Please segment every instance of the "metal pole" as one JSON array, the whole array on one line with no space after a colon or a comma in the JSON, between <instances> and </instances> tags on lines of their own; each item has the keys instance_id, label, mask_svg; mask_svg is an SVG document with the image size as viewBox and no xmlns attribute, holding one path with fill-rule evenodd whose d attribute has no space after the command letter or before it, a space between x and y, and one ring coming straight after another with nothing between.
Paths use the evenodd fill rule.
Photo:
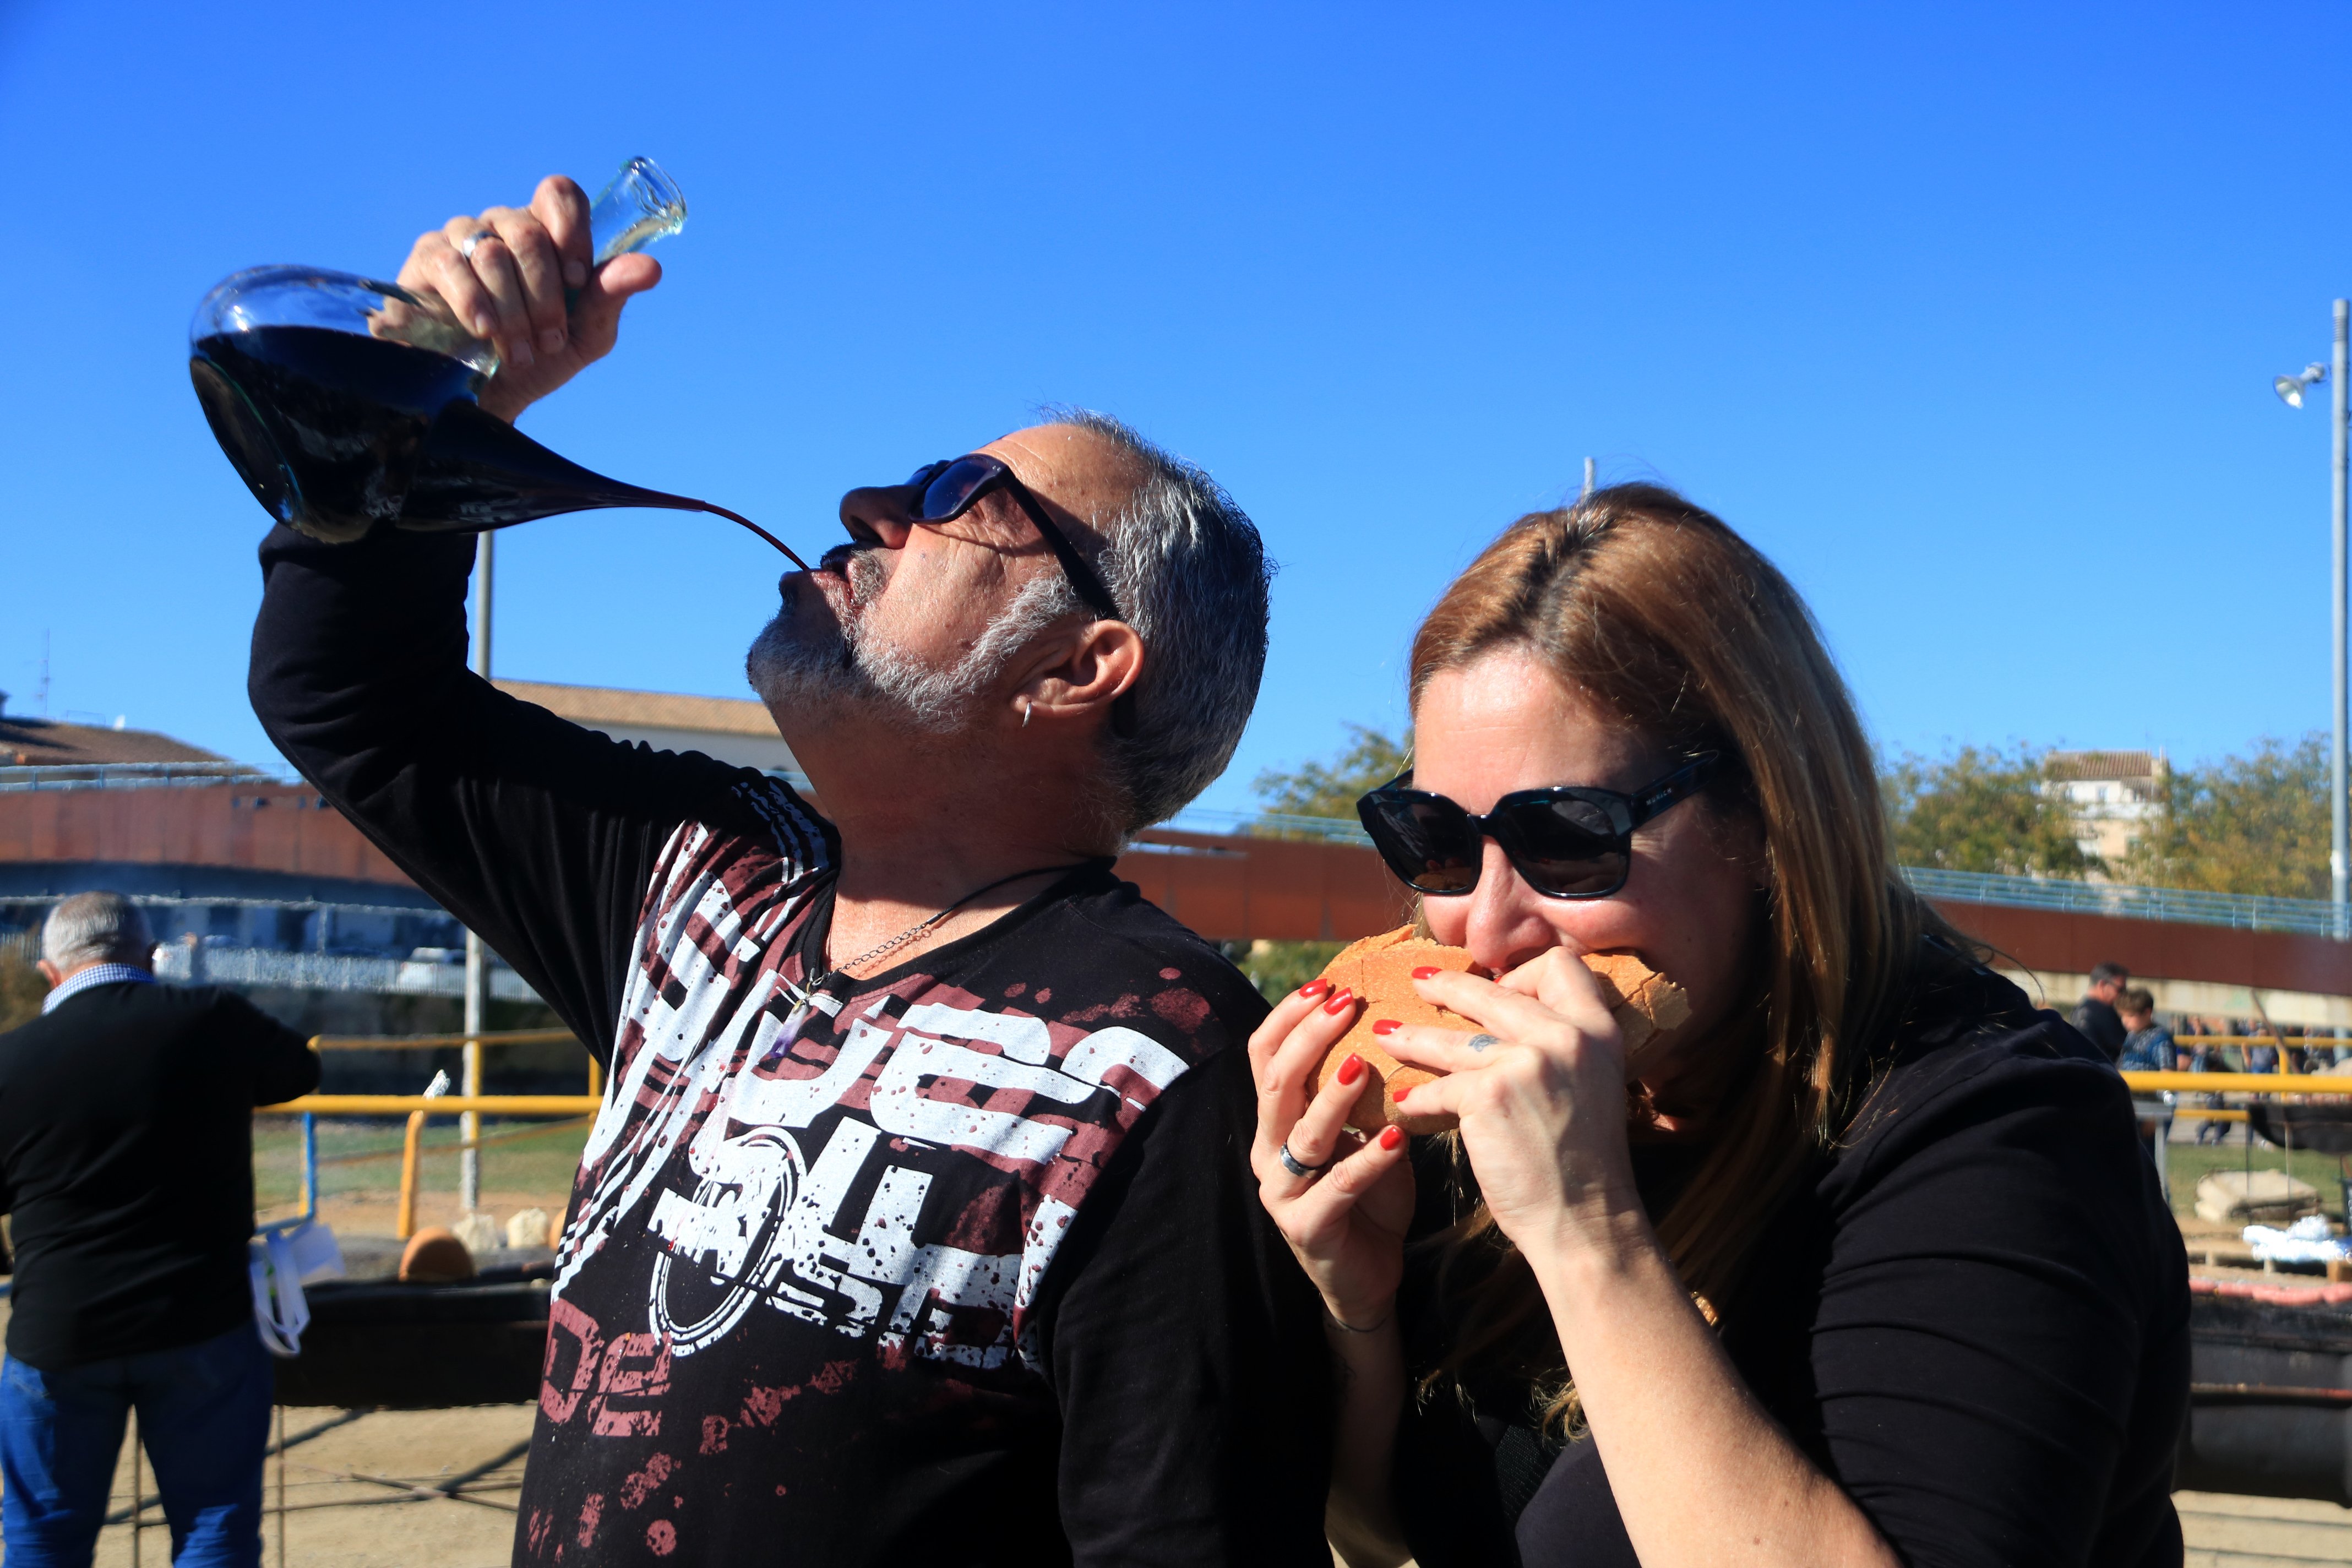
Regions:
<instances>
[{"instance_id":1,"label":"metal pole","mask_svg":"<svg viewBox=\"0 0 2352 1568\"><path fill-rule=\"evenodd\" d=\"M2332 406L2332 607L2333 741L2331 759L2331 875L2335 935L2340 940L2352 936L2352 823L2347 823L2347 375L2352 370L2352 300L2334 300L2334 348Z\"/></svg>"},{"instance_id":2,"label":"metal pole","mask_svg":"<svg viewBox=\"0 0 2352 1568\"><path fill-rule=\"evenodd\" d=\"M463 1047L462 1070L463 1092L469 1097L480 1095L482 1084L482 1046L478 1037L486 1026L489 956L478 935L469 929L467 935L464 1030L470 1037ZM486 530L478 535L471 664L476 674L487 680L490 679L494 575L494 532ZM471 1213L478 1209L480 1194L480 1154L476 1147L461 1151L459 1205L462 1213ZM461 1141L470 1143L479 1137L479 1115L468 1111L461 1117Z\"/></svg>"},{"instance_id":3,"label":"metal pole","mask_svg":"<svg viewBox=\"0 0 2352 1568\"><path fill-rule=\"evenodd\" d=\"M1583 477L1580 500L1589 499L1595 489L1596 472L1596 463L1593 458L1588 457L1583 459Z\"/></svg>"}]
</instances>

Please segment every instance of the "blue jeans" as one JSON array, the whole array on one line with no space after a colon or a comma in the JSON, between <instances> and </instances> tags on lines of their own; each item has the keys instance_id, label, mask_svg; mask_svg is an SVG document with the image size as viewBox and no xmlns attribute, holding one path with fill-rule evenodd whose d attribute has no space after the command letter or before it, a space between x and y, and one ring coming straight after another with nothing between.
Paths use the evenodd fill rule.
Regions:
<instances>
[{"instance_id":1,"label":"blue jeans","mask_svg":"<svg viewBox=\"0 0 2352 1568\"><path fill-rule=\"evenodd\" d=\"M179 1568L259 1564L262 1470L273 1400L273 1367L254 1327L248 1323L196 1344L44 1372L10 1356L0 1366L0 1524L8 1568L88 1565L105 1515L130 1409L138 1410L142 1445L152 1463Z\"/></svg>"}]
</instances>

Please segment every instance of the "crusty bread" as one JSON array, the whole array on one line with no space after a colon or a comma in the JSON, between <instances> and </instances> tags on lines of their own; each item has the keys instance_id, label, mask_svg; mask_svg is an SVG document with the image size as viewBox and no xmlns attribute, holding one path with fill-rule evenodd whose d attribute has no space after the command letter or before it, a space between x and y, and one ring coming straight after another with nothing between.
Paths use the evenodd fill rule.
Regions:
<instances>
[{"instance_id":1,"label":"crusty bread","mask_svg":"<svg viewBox=\"0 0 2352 1568\"><path fill-rule=\"evenodd\" d=\"M1477 967L1467 951L1418 937L1410 926L1357 942L1336 955L1322 976L1366 999L1355 1023L1327 1056L1316 1078L1318 1090L1350 1053L1360 1056L1369 1068L1362 1093L1348 1121L1368 1133L1391 1122L1416 1135L1444 1131L1455 1124L1451 1114L1418 1115L1394 1102L1394 1092L1432 1081L1436 1074L1396 1060L1372 1031L1373 1022L1382 1019L1467 1031L1476 1028L1473 1022L1423 1000L1412 979L1412 971L1423 966L1473 973ZM1686 1020L1690 1010L1685 992L1630 954L1586 955L1583 961L1616 998L1613 1010L1629 1054Z\"/></svg>"},{"instance_id":2,"label":"crusty bread","mask_svg":"<svg viewBox=\"0 0 2352 1568\"><path fill-rule=\"evenodd\" d=\"M431 1226L416 1232L404 1247L397 1276L402 1282L447 1283L472 1278L478 1272L471 1253L450 1228Z\"/></svg>"}]
</instances>

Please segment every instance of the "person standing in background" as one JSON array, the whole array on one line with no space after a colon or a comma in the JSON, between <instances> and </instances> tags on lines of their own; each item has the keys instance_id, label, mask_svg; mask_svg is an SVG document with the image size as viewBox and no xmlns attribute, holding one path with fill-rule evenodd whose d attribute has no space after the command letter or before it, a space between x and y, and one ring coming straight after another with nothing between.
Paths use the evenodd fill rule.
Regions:
<instances>
[{"instance_id":1,"label":"person standing in background","mask_svg":"<svg viewBox=\"0 0 2352 1568\"><path fill-rule=\"evenodd\" d=\"M2110 962L2098 963L2091 973L2089 989L2070 1017L2074 1026L2112 1061L2117 1058L2123 1047L2126 1031L2114 1004L2131 978L2127 970L2120 964Z\"/></svg>"},{"instance_id":2,"label":"person standing in background","mask_svg":"<svg viewBox=\"0 0 2352 1568\"><path fill-rule=\"evenodd\" d=\"M2228 1064L2221 1057L2218 1048L2209 1043L2200 1043L2194 1049L2186 1070L2199 1073L2226 1070ZM2226 1141L2230 1124L2219 1118L2207 1118L2200 1121L2195 1141L2200 1145L2210 1142L2218 1144ZM2191 1035L2209 1037L2221 1032L2211 1018L2195 1017L2190 1020ZM2224 1095L2210 1092L2202 1097L2203 1107L2210 1111L2224 1109Z\"/></svg>"},{"instance_id":3,"label":"person standing in background","mask_svg":"<svg viewBox=\"0 0 2352 1568\"><path fill-rule=\"evenodd\" d=\"M0 1383L0 1521L11 1568L89 1563L105 1511L129 1412L136 1408L180 1568L258 1563L262 1464L274 1388L272 1364L255 1327L247 1247L254 1228L250 1113L315 1089L320 1062L303 1038L227 991L157 984L144 917L121 894L98 890L61 900L44 925L40 971L50 986L40 1018L0 1036L0 1211L14 1214L16 1279Z\"/></svg>"},{"instance_id":4,"label":"person standing in background","mask_svg":"<svg viewBox=\"0 0 2352 1568\"><path fill-rule=\"evenodd\" d=\"M2154 996L2143 987L2126 987L2118 994L2115 1008L2126 1033L2117 1062L2119 1069L2126 1071L2170 1071L2175 1068L2175 1049L2172 1033L2156 1021Z\"/></svg>"}]
</instances>

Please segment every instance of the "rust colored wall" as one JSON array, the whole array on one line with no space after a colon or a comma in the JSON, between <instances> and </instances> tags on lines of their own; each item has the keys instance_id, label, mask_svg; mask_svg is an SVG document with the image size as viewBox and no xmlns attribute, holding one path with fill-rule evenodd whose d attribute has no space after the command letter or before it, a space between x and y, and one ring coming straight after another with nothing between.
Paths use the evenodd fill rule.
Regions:
<instances>
[{"instance_id":1,"label":"rust colored wall","mask_svg":"<svg viewBox=\"0 0 2352 1568\"><path fill-rule=\"evenodd\" d=\"M1952 923L2032 969L2081 973L2102 962L2118 962L2136 974L2174 980L2199 981L2335 995L2352 995L2352 943L2288 932L2248 931L2002 906L1950 902L1936 906Z\"/></svg>"},{"instance_id":2,"label":"rust colored wall","mask_svg":"<svg viewBox=\"0 0 2352 1568\"><path fill-rule=\"evenodd\" d=\"M229 784L204 787L35 791L0 795L0 861L93 861L224 866L410 885L388 859L315 794L297 784ZM1118 862L1118 871L1169 913L1212 940L1351 940L1394 927L1407 917L1409 900L1369 847L1156 830ZM2282 932L2252 931L1989 905L1949 903L1937 906L1955 924L2031 969L2078 973L2111 959L2143 975L2352 996L2352 944Z\"/></svg>"},{"instance_id":3,"label":"rust colored wall","mask_svg":"<svg viewBox=\"0 0 2352 1568\"><path fill-rule=\"evenodd\" d=\"M0 794L0 861L94 861L219 866L341 878L406 886L410 880L316 793L299 785L239 784L188 787L44 790Z\"/></svg>"},{"instance_id":4,"label":"rust colored wall","mask_svg":"<svg viewBox=\"0 0 2352 1568\"><path fill-rule=\"evenodd\" d=\"M1129 853L1117 869L1163 908L1212 940L1350 940L1396 927L1408 915L1408 899L1370 849L1352 845L1152 832L1149 841L1192 847L1196 854ZM2030 969L2083 973L2102 961L2118 962L2143 976L2352 996L2352 943L2284 932L2247 931L1980 904L1940 903L1936 907L1956 925Z\"/></svg>"},{"instance_id":5,"label":"rust colored wall","mask_svg":"<svg viewBox=\"0 0 2352 1568\"><path fill-rule=\"evenodd\" d=\"M1173 847L1178 852L1131 851L1118 860L1117 874L1137 884L1153 902L1210 940L1350 940L1396 927L1406 918L1409 898L1369 847L1152 830L1142 837L1148 843Z\"/></svg>"}]
</instances>

